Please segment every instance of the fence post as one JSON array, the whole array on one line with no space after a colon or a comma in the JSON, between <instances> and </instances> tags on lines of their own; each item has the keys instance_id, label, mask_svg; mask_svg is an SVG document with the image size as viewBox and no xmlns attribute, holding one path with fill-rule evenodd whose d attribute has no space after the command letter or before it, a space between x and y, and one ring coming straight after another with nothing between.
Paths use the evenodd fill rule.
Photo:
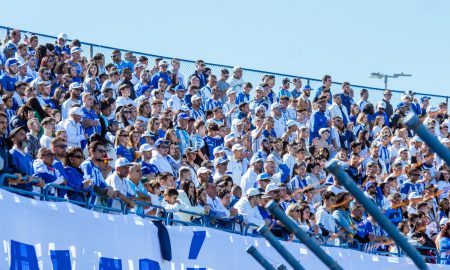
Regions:
<instances>
[{"instance_id":1,"label":"fence post","mask_svg":"<svg viewBox=\"0 0 450 270\"><path fill-rule=\"evenodd\" d=\"M94 55L93 50L93 45L92 44L88 45L90 46L90 59L92 59Z\"/></svg>"}]
</instances>

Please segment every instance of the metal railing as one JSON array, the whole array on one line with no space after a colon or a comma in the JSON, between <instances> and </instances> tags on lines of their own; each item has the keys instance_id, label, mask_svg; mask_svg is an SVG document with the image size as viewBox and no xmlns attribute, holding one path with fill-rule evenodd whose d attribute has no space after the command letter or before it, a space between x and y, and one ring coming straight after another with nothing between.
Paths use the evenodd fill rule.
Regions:
<instances>
[{"instance_id":1,"label":"metal railing","mask_svg":"<svg viewBox=\"0 0 450 270\"><path fill-rule=\"evenodd\" d=\"M287 78L292 79L297 77L302 79L303 85L308 84L314 89L319 88L322 84L321 79L311 78L294 74L287 74L260 70L248 68L243 68L244 73L243 78L246 81L251 82L254 88L261 83L261 80L264 75L274 75L277 80L273 91L277 91L281 85L282 79ZM81 47L83 50L83 56L89 59L93 57L96 53L101 53L105 55L106 61L109 61L113 50L118 49L123 53L128 52L132 52L135 57L145 56L149 59L149 63L153 63L156 58L161 57L167 60L173 59L177 57L171 57L129 50L107 46L86 42L81 42ZM360 100L360 90L365 89L370 90L370 99L374 104L383 98L383 88L378 88L353 84L354 96L355 101ZM432 89L423 89L417 92L416 96L419 100L421 96L427 96L432 97L429 104L436 106L442 102L448 102L449 96L430 94L434 92ZM195 61L186 59L180 59L181 66L180 69L181 73L186 77L194 73L195 67ZM31 32L39 37L39 44L55 43L56 37L51 35L37 33L32 31L20 30L23 34ZM206 62L207 66L211 69L213 74L220 75L220 69L227 68L231 73L232 66ZM390 89L393 93L392 100L393 105L400 102L400 95L406 91ZM13 28L5 26L0 26L0 39L2 40ZM332 93L340 93L342 82L333 82L331 89Z\"/></svg>"},{"instance_id":2,"label":"metal railing","mask_svg":"<svg viewBox=\"0 0 450 270\"><path fill-rule=\"evenodd\" d=\"M41 188L40 193L0 185L0 188L19 195L47 201L60 202L69 202L85 208L106 213L119 214L134 214L146 219L162 221L166 225L201 226L246 236L261 237L261 235L253 233L253 229L258 226L254 224L239 224L242 228L238 230L225 229L212 224L210 221L217 218L202 214L181 210L180 213L188 214L196 217L202 221L200 223L196 223L180 220L173 216L174 213L168 213L163 207L146 203L139 201L134 201L137 206L149 208L157 209L155 216L143 213L139 213L132 210L120 200L120 209L105 205L98 204L90 202L90 197L85 195L85 201L76 201L68 199L67 196L62 197L57 194L53 194L51 190L63 190L69 192L83 193L82 191L76 190L66 186L48 184ZM376 250L365 250L362 245L357 245L351 246L343 244L339 246L325 245L320 246L337 247L356 250L372 254L387 256L392 256L401 257L405 256L404 252L397 246L398 253ZM438 253L436 249L423 247L414 247L419 250L430 251L432 255L423 255L423 258L432 263L445 263L450 260L445 256L445 249ZM5 178L17 178L17 176L9 174L2 174L0 177L0 182ZM290 242L299 243L303 243L299 240L295 239ZM287 240L284 238L276 237L279 240ZM227 221L231 220L221 218L220 220ZM26 176L22 178L26 181ZM366 245L371 243L364 243Z\"/></svg>"}]
</instances>

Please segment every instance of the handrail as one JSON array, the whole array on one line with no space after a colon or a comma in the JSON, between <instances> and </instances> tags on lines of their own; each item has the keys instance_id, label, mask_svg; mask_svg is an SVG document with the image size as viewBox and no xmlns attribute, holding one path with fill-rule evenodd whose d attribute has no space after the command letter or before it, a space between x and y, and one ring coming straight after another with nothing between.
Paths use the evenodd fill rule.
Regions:
<instances>
[{"instance_id":1,"label":"handrail","mask_svg":"<svg viewBox=\"0 0 450 270\"><path fill-rule=\"evenodd\" d=\"M88 203L88 198L84 192L67 186L51 183L45 185L43 189L44 195L47 201L51 198L52 199L59 201L65 201L79 205L85 207L87 207ZM67 191L75 192L82 195L83 199L83 203L76 200L72 200L68 198L67 199L54 196L49 194L51 188L59 189Z\"/></svg>"}]
</instances>

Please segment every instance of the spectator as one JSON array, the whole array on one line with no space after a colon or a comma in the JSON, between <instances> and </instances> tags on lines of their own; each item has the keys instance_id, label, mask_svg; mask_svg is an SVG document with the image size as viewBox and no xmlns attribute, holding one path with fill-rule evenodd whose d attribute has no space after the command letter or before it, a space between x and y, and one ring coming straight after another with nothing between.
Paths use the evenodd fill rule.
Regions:
<instances>
[{"instance_id":1,"label":"spectator","mask_svg":"<svg viewBox=\"0 0 450 270\"><path fill-rule=\"evenodd\" d=\"M259 203L259 199L260 192L255 188L251 188L247 190L246 197L240 199L235 205L235 207L240 215L242 215L246 224L252 225L258 227L265 224L268 225L268 222L264 220L259 211L257 207Z\"/></svg>"}]
</instances>

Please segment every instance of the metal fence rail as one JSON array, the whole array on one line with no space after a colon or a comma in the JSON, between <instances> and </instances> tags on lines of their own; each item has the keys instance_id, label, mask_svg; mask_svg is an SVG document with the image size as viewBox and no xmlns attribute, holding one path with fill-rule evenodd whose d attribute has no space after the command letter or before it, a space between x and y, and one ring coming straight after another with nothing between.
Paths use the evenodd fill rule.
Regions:
<instances>
[{"instance_id":1,"label":"metal fence rail","mask_svg":"<svg viewBox=\"0 0 450 270\"><path fill-rule=\"evenodd\" d=\"M246 81L251 82L254 87L260 83L263 75L273 75L277 78L274 90L277 91L281 84L282 78L288 78L292 80L295 76L302 79L303 85L308 84L315 90L322 85L321 80L297 75L288 74L265 71L247 68L243 68L244 72L243 79ZM89 59L93 57L97 53L101 53L105 55L105 59L108 63L113 50L118 49L123 53L130 51L137 57L144 56L148 57L149 63L153 63L156 58L160 57L169 60L177 57L170 57L140 52L85 42L81 42L83 51L83 55ZM384 89L380 88L357 85L351 85L354 92L354 97L355 101L360 100L360 93L361 89L366 89L371 93L369 98L374 104L383 98L383 93ZM419 92L415 95L419 100L421 96L426 95L432 97L429 104L436 106L442 102L448 102L449 96L429 94L433 92L430 88ZM195 61L186 59L180 59L181 66L180 71L184 74L185 78L193 73L195 69ZM56 36L32 32L38 36L40 44L50 43L55 44ZM211 63L207 62L207 66L212 70L213 74L220 75L220 70L224 68L232 69L232 66ZM394 105L400 101L400 95L406 91L394 90L391 89L393 93L392 102ZM4 26L0 26L0 39L2 40L13 28ZM332 93L341 93L341 82L333 82L331 89ZM22 33L27 33L30 31L21 30Z\"/></svg>"}]
</instances>

